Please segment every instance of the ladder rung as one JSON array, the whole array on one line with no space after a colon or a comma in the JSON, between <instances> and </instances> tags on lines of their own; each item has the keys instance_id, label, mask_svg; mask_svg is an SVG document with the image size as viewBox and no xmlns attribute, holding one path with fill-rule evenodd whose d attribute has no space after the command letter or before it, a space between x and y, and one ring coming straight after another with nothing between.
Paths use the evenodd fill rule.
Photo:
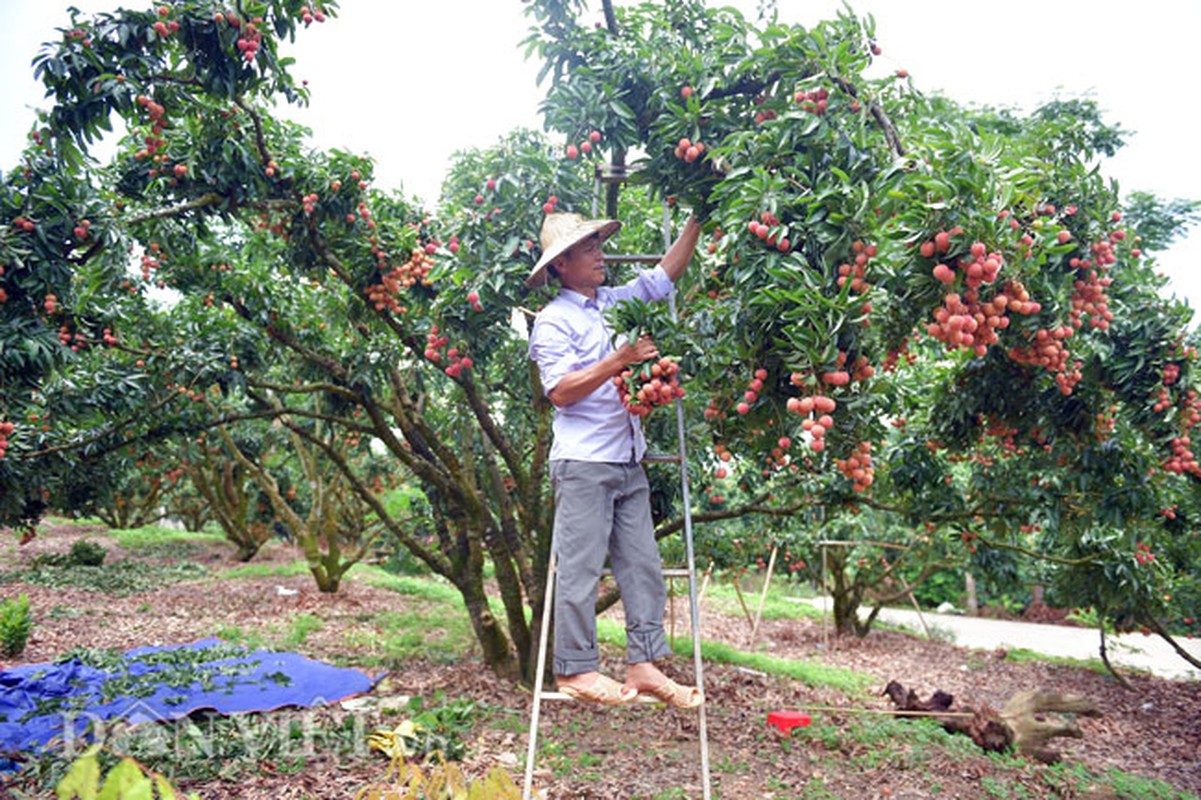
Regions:
<instances>
[{"instance_id":1,"label":"ladder rung","mask_svg":"<svg viewBox=\"0 0 1201 800\"><path fill-rule=\"evenodd\" d=\"M636 165L605 164L595 166L595 176L598 181L603 184L623 183L633 174L639 171L640 167Z\"/></svg>"},{"instance_id":2,"label":"ladder rung","mask_svg":"<svg viewBox=\"0 0 1201 800\"><path fill-rule=\"evenodd\" d=\"M665 577L689 577L691 574L687 568L663 568L660 573ZM602 576L613 576L611 568L605 566L602 570Z\"/></svg>"},{"instance_id":3,"label":"ladder rung","mask_svg":"<svg viewBox=\"0 0 1201 800\"><path fill-rule=\"evenodd\" d=\"M681 463L681 458L679 454L665 453L653 453L647 452L642 459L644 463Z\"/></svg>"},{"instance_id":4,"label":"ladder rung","mask_svg":"<svg viewBox=\"0 0 1201 800\"><path fill-rule=\"evenodd\" d=\"M606 263L659 263L662 259L662 255L644 254L607 254L603 257Z\"/></svg>"}]
</instances>

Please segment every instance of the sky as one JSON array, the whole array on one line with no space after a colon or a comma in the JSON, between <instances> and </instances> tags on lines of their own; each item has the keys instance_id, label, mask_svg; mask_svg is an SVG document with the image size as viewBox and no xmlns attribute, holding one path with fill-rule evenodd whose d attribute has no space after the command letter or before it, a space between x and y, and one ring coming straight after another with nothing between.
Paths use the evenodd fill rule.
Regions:
<instances>
[{"instance_id":1,"label":"sky","mask_svg":"<svg viewBox=\"0 0 1201 800\"><path fill-rule=\"evenodd\" d=\"M1090 0L1008 0L1004 4L973 0L851 0L854 13L875 16L881 53L877 68L886 72L906 68L918 90L943 93L960 102L1030 110L1049 99L1087 96L1096 99L1108 121L1134 132L1118 156L1104 163L1102 172L1118 181L1123 191L1148 191L1165 198L1201 198L1201 158L1196 156L1194 127L1187 111L1200 70L1194 59L1195 31L1201 28L1201 4L1179 0L1143 0L1136 4L1105 4ZM376 159L376 184L435 201L451 155L464 148L489 146L517 126L541 129L536 61L526 61L521 44L529 25L521 0L342 0L337 18L310 27L287 52L297 59L293 74L308 81L312 105L287 115L312 129L316 146L366 153ZM113 9L119 0L0 0L4 21L0 35L0 168L14 166L33 119L32 109L44 105L40 85L34 81L30 64L41 42L55 38L55 28L67 24L66 8L72 4L86 12ZM1167 293L1188 299L1194 310L1201 307L1201 230L1159 256L1159 268L1171 278ZM781 20L809 26L843 8L841 0L777 0ZM761 0L723 0L753 17ZM125 0L124 5L141 7L139 0Z\"/></svg>"}]
</instances>

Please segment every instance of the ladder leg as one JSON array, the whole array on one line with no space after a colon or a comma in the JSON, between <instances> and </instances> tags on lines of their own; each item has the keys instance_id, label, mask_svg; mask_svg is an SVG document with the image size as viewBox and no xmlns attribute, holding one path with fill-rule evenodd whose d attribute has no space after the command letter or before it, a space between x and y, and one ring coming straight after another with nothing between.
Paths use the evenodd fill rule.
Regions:
<instances>
[{"instance_id":1,"label":"ladder leg","mask_svg":"<svg viewBox=\"0 0 1201 800\"><path fill-rule=\"evenodd\" d=\"M690 485L688 471L684 411L682 400L678 398L675 402L678 443L678 452L680 459L681 499L684 511L684 537L687 562L690 603L690 620L692 631L694 668L696 685L704 694L704 684L699 603L691 512ZM698 708L698 735L700 748L703 800L711 800L711 790L707 725L707 700ZM674 292L669 299L670 314L673 321L678 319ZM665 234L668 217L665 213Z\"/></svg>"},{"instance_id":2,"label":"ladder leg","mask_svg":"<svg viewBox=\"0 0 1201 800\"><path fill-rule=\"evenodd\" d=\"M555 536L552 531L551 551L548 564L547 577L537 659L529 733L529 738L523 786L523 800L531 800L533 775L536 757L537 736L545 675L545 668L547 648L556 577L557 556L555 550Z\"/></svg>"}]
</instances>

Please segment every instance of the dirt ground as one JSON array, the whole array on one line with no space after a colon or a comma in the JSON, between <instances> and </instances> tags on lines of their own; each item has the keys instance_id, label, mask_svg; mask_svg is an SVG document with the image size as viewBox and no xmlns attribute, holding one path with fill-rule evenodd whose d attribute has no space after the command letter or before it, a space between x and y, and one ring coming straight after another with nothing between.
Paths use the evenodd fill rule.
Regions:
<instances>
[{"instance_id":1,"label":"dirt ground","mask_svg":"<svg viewBox=\"0 0 1201 800\"><path fill-rule=\"evenodd\" d=\"M1042 766L1020 760L984 756L968 741L948 747L926 721L861 727L865 709L889 709L879 690L894 678L924 696L937 689L952 693L962 705L999 707L1015 692L1036 688L1091 697L1104 711L1102 718L1079 720L1083 738L1063 741L1064 762L1101 774L1113 768L1166 782L1175 790L1155 797L1189 798L1201 793L1201 693L1197 684L1129 674L1135 691L1124 690L1111 678L1085 668L1018 660L900 633L874 631L864 639L831 639L827 647L820 624L804 618L763 621L754 649L778 657L852 669L874 678L870 694L852 696L726 664L705 664L706 724L714 796L729 800L772 797L857 798L1009 797L1110 798L1130 796ZM312 657L356 663L344 632L381 612L400 610L413 599L352 579L333 597L320 594L309 576L271 576L214 581L210 578L180 582L120 598L75 587L52 588L20 583L0 584L0 598L28 593L37 624L23 657L2 666L49 661L74 647L118 648L186 642L213 635L220 628L281 625L302 612L325 622L296 649ZM609 710L574 704L546 703L543 708L536 784L548 798L700 798L698 713L643 706ZM389 673L387 693L470 698L493 712L473 730L466 770L477 774L500 764L520 783L532 695L495 678L470 651L452 663L404 662ZM205 798L346 798L385 773L384 760L367 753L350 761L316 754L300 772L285 774L266 764L234 781L179 782L179 787ZM19 548L12 533L0 533L0 572L26 565L39 553L65 553L73 540L100 533L77 526L46 525L32 543ZM749 631L746 620L707 606L701 615L704 639L743 648ZM813 724L786 742L765 725L768 711L839 707L847 711L812 711ZM215 542L188 557L215 572L232 566L229 549ZM264 563L293 561L296 554L277 542L255 559ZM678 658L669 670L680 680L691 680L691 660ZM620 652L606 652L604 670L621 675ZM105 539L112 561L130 555ZM687 597L677 600L677 619L687 617Z\"/></svg>"}]
</instances>

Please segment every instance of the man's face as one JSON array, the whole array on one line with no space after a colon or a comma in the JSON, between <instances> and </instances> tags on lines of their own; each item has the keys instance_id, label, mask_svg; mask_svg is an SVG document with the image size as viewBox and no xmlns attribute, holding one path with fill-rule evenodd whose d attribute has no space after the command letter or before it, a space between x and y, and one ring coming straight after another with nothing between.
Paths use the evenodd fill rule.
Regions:
<instances>
[{"instance_id":1,"label":"man's face","mask_svg":"<svg viewBox=\"0 0 1201 800\"><path fill-rule=\"evenodd\" d=\"M556 267L562 285L570 289L586 294L603 285L606 275L605 263L598 233L594 234L573 246L559 258Z\"/></svg>"}]
</instances>

